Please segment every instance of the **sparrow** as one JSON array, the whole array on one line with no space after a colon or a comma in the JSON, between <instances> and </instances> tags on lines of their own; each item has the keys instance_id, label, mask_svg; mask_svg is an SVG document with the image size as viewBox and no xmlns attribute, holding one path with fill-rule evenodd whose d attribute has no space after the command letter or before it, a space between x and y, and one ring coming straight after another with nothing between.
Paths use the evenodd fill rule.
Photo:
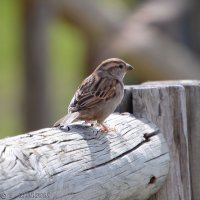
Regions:
<instances>
[{"instance_id":1,"label":"sparrow","mask_svg":"<svg viewBox=\"0 0 200 200\"><path fill-rule=\"evenodd\" d=\"M83 120L88 123L95 121L100 125L102 130L106 133L110 130L103 122L111 113L113 113L116 108L120 103L124 95L124 88L123 79L127 72L133 69L131 65L122 60L118 58L111 58L104 61L94 70L92 74L85 79L83 81L75 93L69 105L68 110L68 114L55 123L53 127L65 127L71 123L76 120Z\"/></svg>"}]
</instances>

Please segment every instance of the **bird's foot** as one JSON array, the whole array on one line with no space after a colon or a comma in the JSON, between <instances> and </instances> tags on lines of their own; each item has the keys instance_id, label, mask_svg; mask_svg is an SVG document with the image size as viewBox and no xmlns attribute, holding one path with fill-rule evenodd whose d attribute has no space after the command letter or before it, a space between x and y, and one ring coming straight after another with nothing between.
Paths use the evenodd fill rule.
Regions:
<instances>
[{"instance_id":1,"label":"bird's foot","mask_svg":"<svg viewBox=\"0 0 200 200\"><path fill-rule=\"evenodd\" d=\"M109 132L116 132L116 129L114 128L110 128L106 126L106 125L102 123L103 124L100 124L102 128L101 129L103 132L107 134Z\"/></svg>"},{"instance_id":2,"label":"bird's foot","mask_svg":"<svg viewBox=\"0 0 200 200\"><path fill-rule=\"evenodd\" d=\"M107 134L109 132L109 128L104 125L105 126L102 126L101 130L105 133Z\"/></svg>"}]
</instances>

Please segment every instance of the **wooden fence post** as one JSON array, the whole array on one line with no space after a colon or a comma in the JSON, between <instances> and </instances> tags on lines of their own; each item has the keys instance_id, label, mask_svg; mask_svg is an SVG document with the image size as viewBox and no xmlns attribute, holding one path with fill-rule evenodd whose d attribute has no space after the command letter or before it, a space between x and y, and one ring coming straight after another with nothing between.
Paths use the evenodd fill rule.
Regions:
<instances>
[{"instance_id":1,"label":"wooden fence post","mask_svg":"<svg viewBox=\"0 0 200 200\"><path fill-rule=\"evenodd\" d=\"M170 81L152 82L148 82L144 84L147 85L160 85L172 87L176 85L177 85L184 88L184 94L186 101L186 109L187 119L185 123L183 124L187 126L187 139L189 155L190 175L191 186L187 185L185 186L191 189L190 195L188 199L196 200L200 200L200 155L199 151L200 139L200 81L196 80L181 80L179 81ZM184 177L184 172L182 176Z\"/></svg>"},{"instance_id":2,"label":"wooden fence post","mask_svg":"<svg viewBox=\"0 0 200 200\"><path fill-rule=\"evenodd\" d=\"M130 103L130 97L132 100L132 105L127 108L125 105L128 99L124 99L124 100L117 110L121 112L128 111L132 113L137 117L143 117L151 121L157 125L164 134L170 150L170 159L171 157L170 171L167 182L161 190L149 199L154 200L199 200L200 194L200 153L199 153L200 137L200 81L194 80L186 80L184 81L173 81L147 82L141 85L135 86L127 86L125 91Z\"/></svg>"}]
</instances>

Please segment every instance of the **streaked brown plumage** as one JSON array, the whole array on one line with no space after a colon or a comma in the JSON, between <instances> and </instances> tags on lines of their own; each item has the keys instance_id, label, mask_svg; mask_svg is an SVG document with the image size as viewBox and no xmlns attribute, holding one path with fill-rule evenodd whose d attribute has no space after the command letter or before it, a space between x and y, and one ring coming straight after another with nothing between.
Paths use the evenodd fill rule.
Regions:
<instances>
[{"instance_id":1,"label":"streaked brown plumage","mask_svg":"<svg viewBox=\"0 0 200 200\"><path fill-rule=\"evenodd\" d=\"M112 58L104 61L96 68L92 74L83 81L72 99L68 108L68 114L64 117L54 124L54 126L66 126L75 120L83 120L87 122L90 121L96 121L102 125L104 132L108 132L108 128L103 124L104 120L113 112L121 101L123 97L124 91L123 79L127 71L133 69L133 67L122 60L117 58Z\"/></svg>"}]
</instances>

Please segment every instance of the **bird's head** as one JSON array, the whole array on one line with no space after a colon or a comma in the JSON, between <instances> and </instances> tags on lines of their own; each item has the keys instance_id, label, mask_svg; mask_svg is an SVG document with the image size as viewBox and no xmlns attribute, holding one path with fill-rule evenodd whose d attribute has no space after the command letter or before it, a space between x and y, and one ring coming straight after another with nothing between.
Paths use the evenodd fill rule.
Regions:
<instances>
[{"instance_id":1,"label":"bird's head","mask_svg":"<svg viewBox=\"0 0 200 200\"><path fill-rule=\"evenodd\" d=\"M133 69L134 69L131 65L122 60L118 58L111 58L104 61L96 68L95 72L96 72L101 76L106 77L115 78L119 80L123 80L124 77L127 72Z\"/></svg>"}]
</instances>

